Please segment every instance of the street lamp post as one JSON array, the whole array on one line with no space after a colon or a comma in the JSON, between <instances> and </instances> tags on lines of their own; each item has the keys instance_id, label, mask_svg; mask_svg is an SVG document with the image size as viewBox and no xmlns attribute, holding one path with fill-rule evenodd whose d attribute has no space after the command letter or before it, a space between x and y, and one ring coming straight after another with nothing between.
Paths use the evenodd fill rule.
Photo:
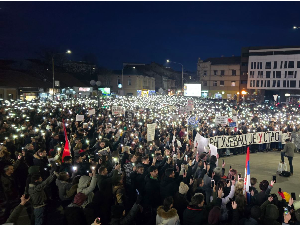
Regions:
<instances>
[{"instance_id":1,"label":"street lamp post","mask_svg":"<svg viewBox=\"0 0 300 225\"><path fill-rule=\"evenodd\" d=\"M101 81L99 81L91 80L90 83L92 86L96 86L97 88L97 98L98 108L99 110L100 103L99 92L99 88L101 85L102 84Z\"/></svg>"},{"instance_id":2,"label":"street lamp post","mask_svg":"<svg viewBox=\"0 0 300 225\"><path fill-rule=\"evenodd\" d=\"M184 91L183 78L183 64L181 63L175 62L168 60L167 59L167 63L171 63L180 64L182 68L182 74L181 78L182 82L182 95Z\"/></svg>"},{"instance_id":3,"label":"street lamp post","mask_svg":"<svg viewBox=\"0 0 300 225\"><path fill-rule=\"evenodd\" d=\"M54 92L55 84L55 80L54 65L54 56L56 55L63 54L67 53L65 54L71 54L72 53L71 50L68 50L64 53L56 53L52 55L52 65L53 79L53 102L55 98Z\"/></svg>"},{"instance_id":4,"label":"street lamp post","mask_svg":"<svg viewBox=\"0 0 300 225\"><path fill-rule=\"evenodd\" d=\"M122 71L122 75L121 79L122 85L121 89L122 91L122 95L124 95L124 89L123 78L123 74L124 66L129 67L127 66L131 66L134 70L136 68L135 65L138 65L136 64L123 63ZM144 64L139 64L140 65L146 65Z\"/></svg>"}]
</instances>

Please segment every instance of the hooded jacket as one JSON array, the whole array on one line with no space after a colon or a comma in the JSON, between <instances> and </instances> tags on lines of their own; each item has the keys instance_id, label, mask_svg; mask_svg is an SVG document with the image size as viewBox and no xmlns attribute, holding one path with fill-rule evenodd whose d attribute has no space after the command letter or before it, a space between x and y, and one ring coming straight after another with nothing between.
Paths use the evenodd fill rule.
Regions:
<instances>
[{"instance_id":1,"label":"hooded jacket","mask_svg":"<svg viewBox=\"0 0 300 225\"><path fill-rule=\"evenodd\" d=\"M163 208L163 206L159 206L157 210L156 223L156 225L180 225L180 222L179 217L177 213L177 210L173 208L166 212Z\"/></svg>"},{"instance_id":2,"label":"hooded jacket","mask_svg":"<svg viewBox=\"0 0 300 225\"><path fill-rule=\"evenodd\" d=\"M77 191L78 194L79 192L84 194L87 196L87 200L85 203L84 202L82 206L84 209L86 205L92 202L93 197L94 195L93 190L94 190L96 186L97 178L96 176L93 176L92 179L88 176L81 176L79 180ZM91 180L91 182L89 186L88 185Z\"/></svg>"},{"instance_id":3,"label":"hooded jacket","mask_svg":"<svg viewBox=\"0 0 300 225\"><path fill-rule=\"evenodd\" d=\"M59 190L59 196L60 200L64 201L67 200L72 200L72 198L73 196L68 198L67 195L67 191L70 190L73 185L71 185L73 184L65 181L62 181L57 179L56 182L56 184Z\"/></svg>"},{"instance_id":4,"label":"hooded jacket","mask_svg":"<svg viewBox=\"0 0 300 225\"><path fill-rule=\"evenodd\" d=\"M47 200L46 192L45 194L44 188L48 186L55 178L55 174L51 174L46 180L39 184L29 184L29 187L28 192L30 196L33 207L40 207L45 205L45 201Z\"/></svg>"}]
</instances>

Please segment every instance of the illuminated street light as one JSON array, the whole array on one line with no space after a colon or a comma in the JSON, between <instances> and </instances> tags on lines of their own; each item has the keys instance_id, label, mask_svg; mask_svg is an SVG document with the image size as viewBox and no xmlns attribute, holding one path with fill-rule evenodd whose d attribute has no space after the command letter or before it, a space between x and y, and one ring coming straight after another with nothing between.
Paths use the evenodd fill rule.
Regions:
<instances>
[{"instance_id":1,"label":"illuminated street light","mask_svg":"<svg viewBox=\"0 0 300 225\"><path fill-rule=\"evenodd\" d=\"M55 91L54 93L55 84L55 80L54 65L54 57L55 55L64 54L71 54L72 53L71 50L68 50L64 53L57 53L52 55L52 64L53 78L53 102L55 98Z\"/></svg>"},{"instance_id":2,"label":"illuminated street light","mask_svg":"<svg viewBox=\"0 0 300 225\"><path fill-rule=\"evenodd\" d=\"M294 26L293 25L293 29L300 29L300 27Z\"/></svg>"},{"instance_id":3,"label":"illuminated street light","mask_svg":"<svg viewBox=\"0 0 300 225\"><path fill-rule=\"evenodd\" d=\"M167 58L167 63L171 63L180 64L182 68L182 94L184 91L183 78L183 64L176 62L171 61L168 59Z\"/></svg>"}]
</instances>

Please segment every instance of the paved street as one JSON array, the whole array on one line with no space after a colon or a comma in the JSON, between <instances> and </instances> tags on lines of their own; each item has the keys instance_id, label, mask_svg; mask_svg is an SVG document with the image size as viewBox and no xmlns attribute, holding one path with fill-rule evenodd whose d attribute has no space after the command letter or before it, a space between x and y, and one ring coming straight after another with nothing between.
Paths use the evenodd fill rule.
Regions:
<instances>
[{"instance_id":1,"label":"paved street","mask_svg":"<svg viewBox=\"0 0 300 225\"><path fill-rule=\"evenodd\" d=\"M280 161L280 152L268 152L266 153L250 153L250 171L251 177L257 178L258 182L256 186L258 190L259 182L265 179L266 180L270 181L273 175L276 175L277 168ZM299 185L300 176L299 174L300 170L300 166L299 162L300 158L300 154L295 152L295 156L293 160L294 171L294 175L290 177L282 177L277 174L277 182L274 186L272 193L278 193L278 188L282 188L282 191L285 191L289 193L294 192L296 193L297 200L300 200L299 196L300 192ZM226 158L221 158L220 160L224 159L226 164L226 173L227 175L230 165L240 173L244 176L245 172L245 164L246 154L242 155L235 155L237 156L232 155ZM287 164L288 170L289 172L289 166L287 158L284 159ZM219 166L221 162L223 161L219 161Z\"/></svg>"}]
</instances>

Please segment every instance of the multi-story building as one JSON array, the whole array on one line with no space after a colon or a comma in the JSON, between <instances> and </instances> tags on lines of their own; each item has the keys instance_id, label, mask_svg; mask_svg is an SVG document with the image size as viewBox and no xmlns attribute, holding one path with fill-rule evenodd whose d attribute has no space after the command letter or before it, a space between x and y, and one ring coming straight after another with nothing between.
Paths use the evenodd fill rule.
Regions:
<instances>
[{"instance_id":1,"label":"multi-story building","mask_svg":"<svg viewBox=\"0 0 300 225\"><path fill-rule=\"evenodd\" d=\"M123 66L123 77L124 83L123 87L125 93L123 94L129 93L129 95L137 95L136 90L149 90L158 92L161 88L165 92L163 93L171 95L176 94L176 89L181 88L181 73L173 70L169 68L166 68L162 65L153 62L150 64L124 63ZM122 87L115 90L118 87L113 87L115 83L117 78L122 80L122 70L110 71L112 70L101 70L98 74L98 80L101 81L103 87L110 87L115 93L119 93L122 91ZM143 84L137 87L133 91L134 84L130 85L130 87L127 87L127 78L132 80L136 78L130 77L127 76L136 76L134 75L143 76L138 78L141 79L143 77ZM180 83L176 81L180 79ZM155 86L152 85L153 81ZM117 75L116 79L115 77ZM180 86L177 85L180 84Z\"/></svg>"},{"instance_id":2,"label":"multi-story building","mask_svg":"<svg viewBox=\"0 0 300 225\"><path fill-rule=\"evenodd\" d=\"M206 97L222 99L236 99L239 91L240 77L240 69L241 57L233 56L231 57L209 58L205 60L198 59L197 70L197 74L200 79L200 83L202 84L202 97Z\"/></svg>"},{"instance_id":3,"label":"multi-story building","mask_svg":"<svg viewBox=\"0 0 300 225\"><path fill-rule=\"evenodd\" d=\"M146 95L150 95L155 93L155 78L146 75L142 72L136 67L125 67L123 70L123 77L122 74L122 70L118 70L112 71L110 75L108 76L99 75L97 80L101 81L102 85L103 86L112 88L111 89L111 93L113 93L123 95L133 96ZM110 79L105 79L108 78Z\"/></svg>"},{"instance_id":4,"label":"multi-story building","mask_svg":"<svg viewBox=\"0 0 300 225\"><path fill-rule=\"evenodd\" d=\"M268 48L253 48L249 49L248 73L248 77L247 88L251 94L265 96L266 99L272 100L274 95L278 97L277 101L296 101L300 100L300 90L299 92L300 84L300 47L270 47Z\"/></svg>"}]
</instances>

